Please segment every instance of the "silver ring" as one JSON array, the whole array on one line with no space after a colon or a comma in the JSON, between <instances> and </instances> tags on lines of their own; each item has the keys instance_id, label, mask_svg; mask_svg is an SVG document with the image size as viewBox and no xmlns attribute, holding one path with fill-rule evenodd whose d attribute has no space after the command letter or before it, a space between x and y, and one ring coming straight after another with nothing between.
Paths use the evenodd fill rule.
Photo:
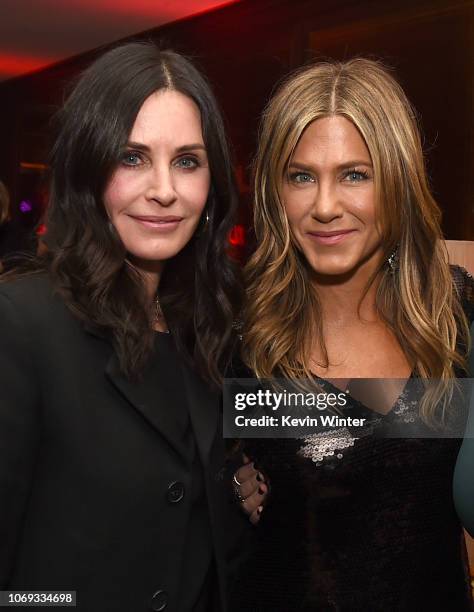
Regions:
<instances>
[{"instance_id":1,"label":"silver ring","mask_svg":"<svg viewBox=\"0 0 474 612\"><path fill-rule=\"evenodd\" d=\"M233 481L237 486L241 486L242 485L241 481L240 483L236 477L236 473L238 472L234 473L233 477Z\"/></svg>"}]
</instances>

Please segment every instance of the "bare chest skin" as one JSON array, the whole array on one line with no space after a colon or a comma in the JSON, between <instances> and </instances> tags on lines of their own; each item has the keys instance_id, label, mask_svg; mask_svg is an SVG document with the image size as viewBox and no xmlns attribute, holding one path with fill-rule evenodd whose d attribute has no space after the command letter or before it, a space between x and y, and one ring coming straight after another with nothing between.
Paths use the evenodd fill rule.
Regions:
<instances>
[{"instance_id":1,"label":"bare chest skin","mask_svg":"<svg viewBox=\"0 0 474 612\"><path fill-rule=\"evenodd\" d=\"M388 383L380 385L374 381L372 397L364 398L366 405L376 411L385 414L390 411L411 373L412 369L392 332L381 321L366 322L358 320L350 324L327 324L324 332L329 361L329 367L322 367L323 357L319 348L314 349L311 360L311 368L314 373L321 378L328 379L341 389L345 389L353 378L393 379Z\"/></svg>"}]
</instances>

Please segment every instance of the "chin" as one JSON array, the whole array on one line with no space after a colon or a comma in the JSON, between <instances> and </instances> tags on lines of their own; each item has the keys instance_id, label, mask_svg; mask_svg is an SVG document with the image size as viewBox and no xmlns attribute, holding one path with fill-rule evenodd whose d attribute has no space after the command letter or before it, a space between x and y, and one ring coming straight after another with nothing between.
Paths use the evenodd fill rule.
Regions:
<instances>
[{"instance_id":1,"label":"chin","mask_svg":"<svg viewBox=\"0 0 474 612\"><path fill-rule=\"evenodd\" d=\"M163 262L171 259L175 257L182 249L183 248L169 249L171 248L152 251L136 250L130 250L128 251L132 259L150 264L154 262Z\"/></svg>"},{"instance_id":2,"label":"chin","mask_svg":"<svg viewBox=\"0 0 474 612\"><path fill-rule=\"evenodd\" d=\"M136 243L125 245L126 249L134 259L150 262L157 261L163 261L171 259L184 249L190 240L181 240L177 241L173 240L163 240L147 245L146 241L142 240Z\"/></svg>"},{"instance_id":3,"label":"chin","mask_svg":"<svg viewBox=\"0 0 474 612\"><path fill-rule=\"evenodd\" d=\"M349 276L357 270L357 263L350 261L338 261L336 257L334 261L321 261L321 258L317 261L313 258L308 260L309 264L314 274L318 276L336 277Z\"/></svg>"}]
</instances>

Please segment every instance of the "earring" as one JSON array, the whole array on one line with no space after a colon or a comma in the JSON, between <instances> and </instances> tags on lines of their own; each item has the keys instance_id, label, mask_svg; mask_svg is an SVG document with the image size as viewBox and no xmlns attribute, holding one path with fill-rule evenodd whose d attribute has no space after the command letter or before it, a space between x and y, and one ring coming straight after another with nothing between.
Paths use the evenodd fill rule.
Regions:
<instances>
[{"instance_id":1,"label":"earring","mask_svg":"<svg viewBox=\"0 0 474 612\"><path fill-rule=\"evenodd\" d=\"M398 270L399 266L399 249L398 245L388 258L387 261L391 274L393 274Z\"/></svg>"},{"instance_id":2,"label":"earring","mask_svg":"<svg viewBox=\"0 0 474 612\"><path fill-rule=\"evenodd\" d=\"M201 217L200 226L200 232L203 233L208 229L209 221L209 213L207 209L206 208L205 214Z\"/></svg>"}]
</instances>

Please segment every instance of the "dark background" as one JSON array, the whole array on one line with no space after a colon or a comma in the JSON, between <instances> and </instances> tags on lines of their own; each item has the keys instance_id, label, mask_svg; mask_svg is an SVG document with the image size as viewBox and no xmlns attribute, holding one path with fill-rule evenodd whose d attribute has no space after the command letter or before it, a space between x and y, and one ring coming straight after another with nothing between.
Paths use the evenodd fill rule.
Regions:
<instances>
[{"instance_id":1,"label":"dark background","mask_svg":"<svg viewBox=\"0 0 474 612\"><path fill-rule=\"evenodd\" d=\"M244 0L239 3L156 29L133 37L159 40L162 45L190 55L207 74L222 105L235 151L242 197L241 222L248 224L248 168L256 145L258 118L276 83L292 69L314 58L344 59L360 55L380 58L394 68L403 87L419 112L433 191L443 210L445 238L455 240L474 240L474 2L450 0L414 1L320 0ZM45 198L46 172L40 164L46 164L51 134L50 119L63 100L66 86L97 54L98 50L76 57L34 74L0 83L0 175L11 192L13 217L19 217L18 204L27 198L39 209Z\"/></svg>"}]
</instances>

